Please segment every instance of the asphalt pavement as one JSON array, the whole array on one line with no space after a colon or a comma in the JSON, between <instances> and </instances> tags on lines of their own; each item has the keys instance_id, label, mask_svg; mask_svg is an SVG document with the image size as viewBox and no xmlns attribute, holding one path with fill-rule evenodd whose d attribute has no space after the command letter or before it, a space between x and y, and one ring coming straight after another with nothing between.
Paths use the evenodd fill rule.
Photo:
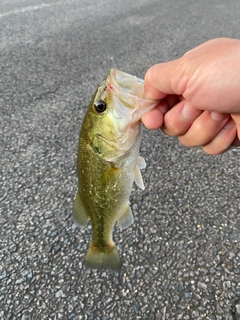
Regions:
<instances>
[{"instance_id":1,"label":"asphalt pavement","mask_svg":"<svg viewBox=\"0 0 240 320\"><path fill-rule=\"evenodd\" d=\"M91 238L91 225L82 231L73 221L71 211L77 187L76 160L79 130L88 104L96 87L106 76L111 67L143 78L146 69L155 63L177 58L191 48L209 39L219 37L240 37L239 17L240 7L238 0L167 1L93 0L44 0L1 0L0 5L0 319L27 320L34 319L63 320L98 319L154 319L170 320L179 319L240 320L240 175L239 167L240 149L234 149L220 156L207 156L200 148L188 149L182 146L177 139L166 137L158 131L145 130L140 154L146 159L147 167L143 173L146 190L142 191L134 185L131 200L135 221L128 229L121 231L116 227L114 231L114 238L123 262L122 271L118 274L87 269L82 264Z\"/></svg>"}]
</instances>

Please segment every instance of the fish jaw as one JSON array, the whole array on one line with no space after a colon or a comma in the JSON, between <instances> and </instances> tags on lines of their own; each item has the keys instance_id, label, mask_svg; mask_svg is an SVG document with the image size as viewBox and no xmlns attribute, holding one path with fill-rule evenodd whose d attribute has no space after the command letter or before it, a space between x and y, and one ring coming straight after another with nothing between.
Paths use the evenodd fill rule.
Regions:
<instances>
[{"instance_id":1,"label":"fish jaw","mask_svg":"<svg viewBox=\"0 0 240 320\"><path fill-rule=\"evenodd\" d=\"M112 93L115 97L115 110L114 110L116 117L120 117L123 115L127 116L130 122L134 123L140 120L144 114L154 109L159 102L159 100L145 99L143 98L144 92L144 80L137 77L121 71L114 69L110 69L109 74L106 80L106 85L108 89L112 91Z\"/></svg>"}]
</instances>

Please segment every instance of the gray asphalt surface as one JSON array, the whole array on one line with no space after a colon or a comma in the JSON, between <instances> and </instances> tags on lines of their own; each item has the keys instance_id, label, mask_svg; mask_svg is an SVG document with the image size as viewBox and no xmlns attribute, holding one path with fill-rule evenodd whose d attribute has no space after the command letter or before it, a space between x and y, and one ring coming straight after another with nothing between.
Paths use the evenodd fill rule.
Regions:
<instances>
[{"instance_id":1,"label":"gray asphalt surface","mask_svg":"<svg viewBox=\"0 0 240 320\"><path fill-rule=\"evenodd\" d=\"M91 226L82 231L74 223L71 216L73 202L77 188L76 159L79 129L87 106L96 87L106 76L111 67L142 77L149 66L155 63L176 58L191 48L211 38L224 36L240 38L239 18L240 8L238 0L168 1L137 1L83 0L79 1L35 0L1 0L0 5L0 226L0 319L70 319L74 320L87 319L212 319L240 320L240 204L239 200L240 188L239 167L240 149L234 149L221 156L208 156L198 148L190 150L180 145L176 139L167 137L158 132L144 131L141 155L146 158L147 168L143 174L146 188L144 192L134 186L131 199L135 220L134 225L123 231L116 227L114 237L123 261L123 268L120 274L88 270L82 264L91 236Z\"/></svg>"}]
</instances>

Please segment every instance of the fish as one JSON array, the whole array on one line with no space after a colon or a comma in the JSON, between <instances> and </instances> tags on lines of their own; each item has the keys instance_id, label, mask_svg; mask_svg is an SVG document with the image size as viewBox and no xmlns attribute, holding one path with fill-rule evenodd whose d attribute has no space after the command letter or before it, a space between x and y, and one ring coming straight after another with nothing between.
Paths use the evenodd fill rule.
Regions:
<instances>
[{"instance_id":1,"label":"fish","mask_svg":"<svg viewBox=\"0 0 240 320\"><path fill-rule=\"evenodd\" d=\"M138 155L142 138L142 131L141 118L143 114L153 109L157 104L157 100L148 100L143 98L144 86L144 80L115 69L110 69L108 76L97 88L93 96L86 113L80 130L77 163L78 189L73 207L73 218L82 227L86 227L90 219L92 226L92 240L85 258L84 263L87 267L94 269L119 271L122 265L120 257L112 237L113 230L116 222L121 229L125 229L133 223L134 219L130 206L129 199L134 181L140 188L144 189L143 179L140 170L146 167L145 160Z\"/></svg>"}]
</instances>

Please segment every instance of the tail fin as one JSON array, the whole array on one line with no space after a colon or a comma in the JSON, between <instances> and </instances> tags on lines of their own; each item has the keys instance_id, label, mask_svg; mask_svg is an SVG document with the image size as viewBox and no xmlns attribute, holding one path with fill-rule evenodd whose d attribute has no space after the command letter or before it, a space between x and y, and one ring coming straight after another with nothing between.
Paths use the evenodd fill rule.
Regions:
<instances>
[{"instance_id":1,"label":"tail fin","mask_svg":"<svg viewBox=\"0 0 240 320\"><path fill-rule=\"evenodd\" d=\"M121 269L121 262L119 254L115 246L113 246L111 250L105 251L94 250L93 246L90 243L90 246L85 258L84 262L86 266L95 269L109 270L118 271Z\"/></svg>"}]
</instances>

